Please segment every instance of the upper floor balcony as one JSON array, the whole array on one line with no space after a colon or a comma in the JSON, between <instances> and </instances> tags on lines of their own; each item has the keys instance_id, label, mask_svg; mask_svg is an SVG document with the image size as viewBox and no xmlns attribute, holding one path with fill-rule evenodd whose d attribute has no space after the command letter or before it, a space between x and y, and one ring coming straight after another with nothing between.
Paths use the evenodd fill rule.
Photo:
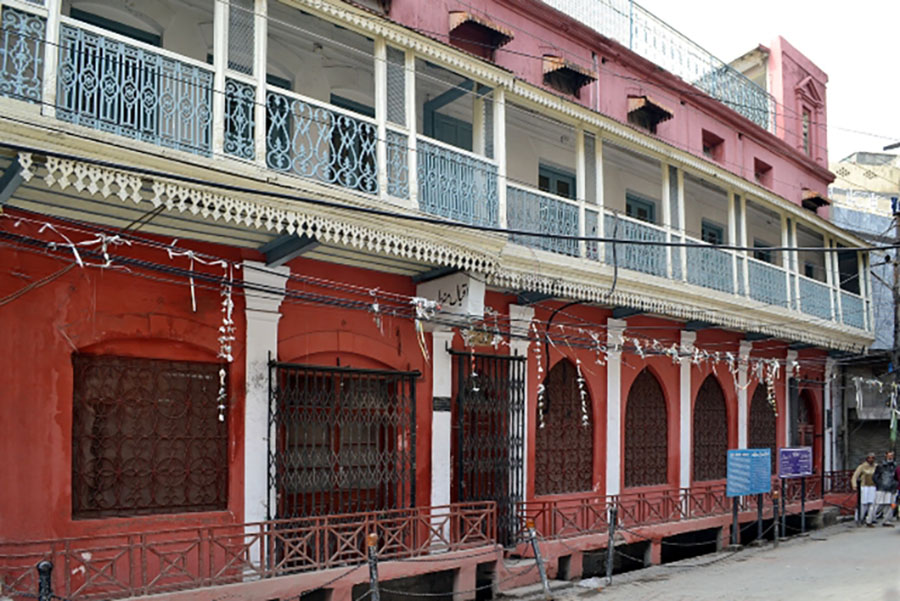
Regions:
<instances>
[{"instance_id":1,"label":"upper floor balcony","mask_svg":"<svg viewBox=\"0 0 900 601\"><path fill-rule=\"evenodd\" d=\"M539 258L568 261L584 270L628 274L666 289L674 283L699 299L715 297L730 304L793 314L797 321L872 331L866 254L853 251L820 252L854 244L836 228L747 181L724 177L717 165L688 158L674 160L662 143L632 131L624 137L598 127L601 117L566 105L546 106L512 78L507 86L480 79L460 67L461 53L422 38L415 48L339 21L340 12L318 14L303 3L259 0L175 0L164 5L152 0L128 11L77 0L1 0L0 96L34 105L45 116L78 126L90 135L110 135L217 160L235 162L329 186L364 200L468 224L508 228L511 247L542 253Z\"/></svg>"}]
</instances>

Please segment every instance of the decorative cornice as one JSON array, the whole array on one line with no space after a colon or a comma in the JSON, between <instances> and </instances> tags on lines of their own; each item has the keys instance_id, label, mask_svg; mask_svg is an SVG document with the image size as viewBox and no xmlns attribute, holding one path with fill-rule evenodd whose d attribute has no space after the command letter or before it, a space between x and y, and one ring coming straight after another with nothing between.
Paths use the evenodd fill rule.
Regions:
<instances>
[{"instance_id":1,"label":"decorative cornice","mask_svg":"<svg viewBox=\"0 0 900 601\"><path fill-rule=\"evenodd\" d=\"M48 156L44 162L35 161L32 153L20 152L18 156L23 178L27 181L40 176L48 187L63 190L70 188L106 199L116 198L123 202L139 203L144 201L173 212L187 213L209 219L277 233L304 235L321 240L378 253L443 265L489 274L497 269L496 260L486 253L479 253L464 245L438 240L438 236L428 236L426 230L406 228L383 220L372 226L349 212L308 206L304 207L263 197L266 192L260 191L261 197L240 197L216 193L163 178L145 177L84 162Z\"/></svg>"}]
</instances>

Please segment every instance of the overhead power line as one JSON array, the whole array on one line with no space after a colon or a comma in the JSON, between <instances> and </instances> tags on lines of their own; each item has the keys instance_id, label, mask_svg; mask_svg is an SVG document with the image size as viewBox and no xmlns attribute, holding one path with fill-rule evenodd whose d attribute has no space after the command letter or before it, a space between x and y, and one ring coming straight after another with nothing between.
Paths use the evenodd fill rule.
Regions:
<instances>
[{"instance_id":1,"label":"overhead power line","mask_svg":"<svg viewBox=\"0 0 900 601\"><path fill-rule=\"evenodd\" d=\"M755 252L761 248L728 244L714 245L704 242L629 239L554 233L466 223L437 217L398 212L380 208L360 206L331 200L231 184L213 181L209 179L188 176L104 160L89 158L35 147L16 144L5 145L19 152L26 152L86 163L110 169L128 172L148 177L167 179L197 186L217 189L239 194L273 198L356 213L405 221L439 226L456 229L517 236L527 236L559 240L592 242L624 245L657 247L714 248L725 250ZM900 248L900 243L874 246L812 247L771 246L763 249L770 252L821 252L825 253L859 251L867 252Z\"/></svg>"}]
</instances>

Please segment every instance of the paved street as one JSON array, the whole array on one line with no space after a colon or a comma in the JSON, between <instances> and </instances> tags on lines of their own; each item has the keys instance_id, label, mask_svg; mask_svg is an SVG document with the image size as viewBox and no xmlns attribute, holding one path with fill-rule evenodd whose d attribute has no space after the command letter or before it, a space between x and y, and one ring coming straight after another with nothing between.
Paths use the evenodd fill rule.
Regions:
<instances>
[{"instance_id":1,"label":"paved street","mask_svg":"<svg viewBox=\"0 0 900 601\"><path fill-rule=\"evenodd\" d=\"M900 566L897 559L900 546L900 528L857 529L853 524L843 524L813 532L810 536L785 542L776 550L771 546L749 549L701 567L674 567L660 566L615 577L613 586L586 598L607 601L768 601L783 600L900 601ZM678 565L694 565L707 563L723 556L719 554L685 560Z\"/></svg>"}]
</instances>

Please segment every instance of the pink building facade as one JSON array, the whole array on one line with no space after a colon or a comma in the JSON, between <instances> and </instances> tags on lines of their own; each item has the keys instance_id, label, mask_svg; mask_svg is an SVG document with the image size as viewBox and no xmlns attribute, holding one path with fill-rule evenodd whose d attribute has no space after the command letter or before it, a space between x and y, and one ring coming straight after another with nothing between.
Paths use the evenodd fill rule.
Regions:
<instances>
[{"instance_id":1,"label":"pink building facade","mask_svg":"<svg viewBox=\"0 0 900 601\"><path fill-rule=\"evenodd\" d=\"M633 3L593 12L575 1L566 15L551 0L497 1L179 0L125 7L114 3L0 0L0 236L6 273L0 274L0 319L10 334L0 344L11 379L0 401L1 481L17 483L0 491L0 593L21 599L37 590L39 561L52 561L54 593L73 600L170 594L181 599L357 599L369 585L369 543L378 557L384 596L426 590L458 599L537 581L527 534L534 527L551 577L572 579L595 574L613 527L622 527L627 551L655 564L670 559L673 542L692 535L714 550L731 535L731 504L725 496L725 455L729 449L811 446L815 457L806 509L819 512L843 482L833 471L832 392L835 358L871 343L873 324L866 244L828 222L825 74L781 38L726 65ZM738 506L744 526L758 514L755 497ZM799 510L799 487L785 489L788 512ZM771 520L771 494L762 511Z\"/></svg>"}]
</instances>

